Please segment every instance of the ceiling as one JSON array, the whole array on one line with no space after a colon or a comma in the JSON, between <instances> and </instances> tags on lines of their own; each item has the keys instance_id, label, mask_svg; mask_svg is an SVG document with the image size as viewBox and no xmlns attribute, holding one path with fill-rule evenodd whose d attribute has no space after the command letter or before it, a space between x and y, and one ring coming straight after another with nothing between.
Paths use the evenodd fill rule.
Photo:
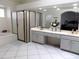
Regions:
<instances>
[{"instance_id":1,"label":"ceiling","mask_svg":"<svg viewBox=\"0 0 79 59\"><path fill-rule=\"evenodd\" d=\"M75 3L71 3L65 4L54 5L42 7L36 8L31 9L38 12L44 12L46 11L43 10L47 10L46 13L47 12L53 10L58 10L56 9L59 8L60 8L60 10L73 9L73 7L78 7L79 9L79 2ZM73 4L77 4L77 6L73 6ZM39 8L42 8L42 10L39 10ZM56 6L57 7L57 8L56 8L53 7ZM75 8L75 10L76 10L76 9Z\"/></svg>"},{"instance_id":2,"label":"ceiling","mask_svg":"<svg viewBox=\"0 0 79 59\"><path fill-rule=\"evenodd\" d=\"M0 7L7 6L11 6L9 7L19 5L21 4L33 2L38 1L40 0L0 0Z\"/></svg>"},{"instance_id":3,"label":"ceiling","mask_svg":"<svg viewBox=\"0 0 79 59\"><path fill-rule=\"evenodd\" d=\"M17 5L20 4L28 3L36 1L40 1L38 0L9 0L11 1L15 4Z\"/></svg>"}]
</instances>

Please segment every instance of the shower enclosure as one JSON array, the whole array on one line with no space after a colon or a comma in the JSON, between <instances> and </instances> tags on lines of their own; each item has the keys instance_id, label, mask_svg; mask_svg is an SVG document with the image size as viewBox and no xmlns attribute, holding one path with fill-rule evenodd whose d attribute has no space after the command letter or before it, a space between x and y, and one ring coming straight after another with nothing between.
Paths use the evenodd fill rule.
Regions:
<instances>
[{"instance_id":1,"label":"shower enclosure","mask_svg":"<svg viewBox=\"0 0 79 59\"><path fill-rule=\"evenodd\" d=\"M30 36L31 32L30 30L32 27L41 26L42 26L42 13L37 12L28 10L28 11L23 10L21 11L14 11L11 13L12 17L12 32L15 34L17 34L18 40L25 42L30 42L32 40L30 39L31 37L30 38L31 34Z\"/></svg>"}]
</instances>

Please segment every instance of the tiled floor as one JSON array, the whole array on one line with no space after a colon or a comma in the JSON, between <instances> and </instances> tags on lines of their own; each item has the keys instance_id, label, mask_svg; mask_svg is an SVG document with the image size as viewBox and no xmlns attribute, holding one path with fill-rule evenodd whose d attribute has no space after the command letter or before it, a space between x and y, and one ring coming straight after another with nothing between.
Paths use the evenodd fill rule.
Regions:
<instances>
[{"instance_id":1,"label":"tiled floor","mask_svg":"<svg viewBox=\"0 0 79 59\"><path fill-rule=\"evenodd\" d=\"M79 55L74 54L64 51L52 46L46 45L42 45L35 43L32 42L27 44L19 41L15 42L9 44L5 46L0 48L0 59L79 59Z\"/></svg>"}]
</instances>

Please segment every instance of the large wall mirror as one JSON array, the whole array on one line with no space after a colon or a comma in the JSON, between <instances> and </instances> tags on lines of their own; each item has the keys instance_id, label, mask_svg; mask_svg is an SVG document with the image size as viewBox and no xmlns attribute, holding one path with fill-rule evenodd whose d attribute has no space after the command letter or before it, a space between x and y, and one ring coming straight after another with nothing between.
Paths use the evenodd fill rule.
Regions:
<instances>
[{"instance_id":1,"label":"large wall mirror","mask_svg":"<svg viewBox=\"0 0 79 59\"><path fill-rule=\"evenodd\" d=\"M62 5L46 6L46 7L39 7L39 8L36 8L34 9L35 11L41 12L43 15L42 15L43 16L42 19L44 19L42 20L43 23L42 24L43 27L45 27L45 28L50 28L51 25L51 22L55 21L55 18L54 17L57 17L57 21L59 22L59 26L58 27L60 27L61 30L68 30L68 31L72 31L72 28L73 30L78 30L78 17L79 17L79 11L78 10L79 10L78 5L77 3L63 4ZM67 23L68 25L66 25ZM68 23L67 22L68 22ZM71 27L71 28L70 27Z\"/></svg>"}]
</instances>

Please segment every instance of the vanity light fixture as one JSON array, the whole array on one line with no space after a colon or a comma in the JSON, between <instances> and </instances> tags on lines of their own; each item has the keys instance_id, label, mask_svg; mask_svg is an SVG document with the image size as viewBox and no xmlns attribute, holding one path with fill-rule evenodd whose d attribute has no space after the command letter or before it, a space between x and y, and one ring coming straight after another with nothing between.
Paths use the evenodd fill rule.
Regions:
<instances>
[{"instance_id":1,"label":"vanity light fixture","mask_svg":"<svg viewBox=\"0 0 79 59\"><path fill-rule=\"evenodd\" d=\"M57 10L60 10L60 8L57 8Z\"/></svg>"},{"instance_id":2,"label":"vanity light fixture","mask_svg":"<svg viewBox=\"0 0 79 59\"><path fill-rule=\"evenodd\" d=\"M42 10L46 12L47 10L46 9Z\"/></svg>"},{"instance_id":3,"label":"vanity light fixture","mask_svg":"<svg viewBox=\"0 0 79 59\"><path fill-rule=\"evenodd\" d=\"M76 3L74 4L73 5L73 6L77 6L79 4Z\"/></svg>"},{"instance_id":4,"label":"vanity light fixture","mask_svg":"<svg viewBox=\"0 0 79 59\"><path fill-rule=\"evenodd\" d=\"M42 10L42 8L39 8L39 10Z\"/></svg>"},{"instance_id":5,"label":"vanity light fixture","mask_svg":"<svg viewBox=\"0 0 79 59\"><path fill-rule=\"evenodd\" d=\"M55 8L57 8L57 6L52 7Z\"/></svg>"}]
</instances>

